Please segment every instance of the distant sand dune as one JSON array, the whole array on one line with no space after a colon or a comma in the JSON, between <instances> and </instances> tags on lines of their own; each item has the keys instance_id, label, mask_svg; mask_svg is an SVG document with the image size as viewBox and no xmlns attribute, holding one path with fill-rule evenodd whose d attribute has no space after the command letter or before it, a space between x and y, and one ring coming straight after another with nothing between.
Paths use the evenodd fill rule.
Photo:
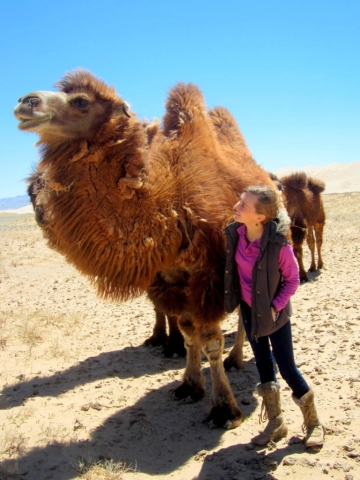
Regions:
<instances>
[{"instance_id":1,"label":"distant sand dune","mask_svg":"<svg viewBox=\"0 0 360 480\"><path fill-rule=\"evenodd\" d=\"M360 191L360 161L356 161L356 162L349 164L334 163L327 166L316 166L294 167L289 167L283 168L274 173L279 177L290 174L297 171L303 171L308 175L319 179L325 182L326 186L325 193L339 193L356 192Z\"/></svg>"},{"instance_id":2,"label":"distant sand dune","mask_svg":"<svg viewBox=\"0 0 360 480\"><path fill-rule=\"evenodd\" d=\"M22 214L33 213L33 207L32 205L28 205L18 209L6 210L4 210L0 211L0 213L11 213Z\"/></svg>"}]
</instances>

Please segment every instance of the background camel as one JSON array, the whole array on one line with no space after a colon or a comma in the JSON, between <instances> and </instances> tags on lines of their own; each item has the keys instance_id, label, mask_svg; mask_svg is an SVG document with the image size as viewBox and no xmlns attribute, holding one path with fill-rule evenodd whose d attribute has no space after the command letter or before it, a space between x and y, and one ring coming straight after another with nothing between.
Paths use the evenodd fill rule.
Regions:
<instances>
[{"instance_id":1,"label":"background camel","mask_svg":"<svg viewBox=\"0 0 360 480\"><path fill-rule=\"evenodd\" d=\"M201 372L201 349L209 360L213 383L212 401L213 407L206 420L212 425L233 428L240 424L243 417L231 391L222 363L223 337L219 324L224 317L224 290L223 283L225 252L223 228L232 214L232 208L246 185L253 184L273 184L266 172L245 154L243 158L238 154L239 142L236 136L225 147L219 142L213 123L209 120L201 93L195 85L178 84L169 93L161 128L155 134L150 146L142 123L130 113L128 105L116 94L115 90L85 71L79 70L65 76L57 85L58 92L33 92L21 98L15 112L21 130L38 133L41 158L31 182L36 178L34 192L41 209L41 226L50 246L61 253L96 285L101 296L115 300L125 300L146 291L158 310L169 316L177 315L179 327L185 339L187 363L182 384L174 392L176 397L197 400L204 395L204 381Z\"/></svg>"},{"instance_id":2,"label":"background camel","mask_svg":"<svg viewBox=\"0 0 360 480\"><path fill-rule=\"evenodd\" d=\"M308 276L303 264L303 249L302 247L305 237L311 253L311 259L310 272L313 272L323 267L323 262L321 254L321 250L323 241L323 231L325 223L325 212L321 193L325 190L325 183L320 180L309 177L303 172L297 172L287 176L282 177L278 180L282 186L282 192L287 211L291 219L291 236L294 253L297 259L299 266L300 281L308 281ZM318 260L316 265L315 254L315 243L316 245Z\"/></svg>"}]
</instances>

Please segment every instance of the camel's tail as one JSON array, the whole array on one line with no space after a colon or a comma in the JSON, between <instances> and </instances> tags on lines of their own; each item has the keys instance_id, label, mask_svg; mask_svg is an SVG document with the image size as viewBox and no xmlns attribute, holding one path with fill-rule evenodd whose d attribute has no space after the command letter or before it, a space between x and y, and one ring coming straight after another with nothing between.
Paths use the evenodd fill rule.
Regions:
<instances>
[{"instance_id":1,"label":"camel's tail","mask_svg":"<svg viewBox=\"0 0 360 480\"><path fill-rule=\"evenodd\" d=\"M306 188L308 183L308 180L306 175L305 172L297 172L290 175L286 176L280 178L280 182L284 185L285 188L291 188L297 190L302 190Z\"/></svg>"},{"instance_id":2,"label":"camel's tail","mask_svg":"<svg viewBox=\"0 0 360 480\"><path fill-rule=\"evenodd\" d=\"M182 126L190 122L195 118L199 116L205 116L205 103L201 92L197 86L191 83L185 84L180 82L170 90L166 104L166 112L163 118L164 132L165 136L170 136L180 130Z\"/></svg>"},{"instance_id":3,"label":"camel's tail","mask_svg":"<svg viewBox=\"0 0 360 480\"><path fill-rule=\"evenodd\" d=\"M318 194L322 193L325 189L325 183L322 181L321 180L310 177L308 177L308 187L314 194Z\"/></svg>"}]
</instances>

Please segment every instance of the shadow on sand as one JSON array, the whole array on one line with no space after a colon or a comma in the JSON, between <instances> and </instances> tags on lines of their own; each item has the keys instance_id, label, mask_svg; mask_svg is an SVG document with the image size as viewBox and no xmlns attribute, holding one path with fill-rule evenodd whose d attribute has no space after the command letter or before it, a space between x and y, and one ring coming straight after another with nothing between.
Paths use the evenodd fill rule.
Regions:
<instances>
[{"instance_id":1,"label":"shadow on sand","mask_svg":"<svg viewBox=\"0 0 360 480\"><path fill-rule=\"evenodd\" d=\"M132 405L117 409L116 413L111 415L99 426L91 432L91 437L65 443L57 442L50 443L43 447L34 448L16 460L8 459L0 466L3 470L19 472L15 478L31 480L51 479L56 480L69 480L77 476L74 466L79 458L95 460L107 458L128 463L138 471L151 475L164 475L180 470L185 463L200 451L216 449L225 431L221 429L210 430L203 421L210 408L211 377L209 368L203 368L207 393L204 399L197 403L189 404L172 400L171 392L179 383L173 381L157 389L149 389L145 395ZM88 358L66 370L47 376L38 377L29 381L21 381L15 386L5 388L2 393L6 396L10 408L22 404L27 398L43 396L57 397L62 393L87 383L116 376L120 379L132 378L138 379L145 375L158 374L162 371L185 368L185 359L164 359L158 349L151 349L142 346L130 347ZM245 362L242 372L232 372L228 374L231 386L238 402L244 412L245 416L249 416L257 406L257 400L253 397L256 381L256 368L253 362ZM91 415L97 415L96 410L91 410ZM55 420L61 424L61 418Z\"/></svg>"},{"instance_id":2,"label":"shadow on sand","mask_svg":"<svg viewBox=\"0 0 360 480\"><path fill-rule=\"evenodd\" d=\"M212 480L224 478L235 478L238 480L275 479L279 478L276 473L277 468L287 456L288 465L296 464L297 460L293 455L297 456L305 451L304 443L293 443L289 445L281 446L278 448L274 446L274 450L265 449L261 447L249 447L249 444L240 444L221 449L204 457L202 468L195 480ZM316 451L307 451L307 453L317 455Z\"/></svg>"}]
</instances>

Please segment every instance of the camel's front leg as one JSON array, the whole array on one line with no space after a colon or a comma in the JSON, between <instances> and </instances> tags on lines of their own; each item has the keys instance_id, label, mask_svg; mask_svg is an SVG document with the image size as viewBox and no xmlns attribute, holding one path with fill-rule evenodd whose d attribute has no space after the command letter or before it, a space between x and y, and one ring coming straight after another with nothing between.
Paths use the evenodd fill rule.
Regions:
<instances>
[{"instance_id":1,"label":"camel's front leg","mask_svg":"<svg viewBox=\"0 0 360 480\"><path fill-rule=\"evenodd\" d=\"M224 339L220 327L216 325L204 327L201 336L201 346L210 363L213 386L212 395L212 402L213 406L207 418L210 427L223 427L227 429L235 428L242 422L243 416L242 412L237 405L236 401L230 387L224 368L222 360L222 355L224 344Z\"/></svg>"},{"instance_id":2,"label":"camel's front leg","mask_svg":"<svg viewBox=\"0 0 360 480\"><path fill-rule=\"evenodd\" d=\"M201 373L201 348L199 334L195 328L191 318L189 315L183 314L178 320L178 325L180 330L183 335L185 342L185 346L187 354L187 362L182 384L174 390L174 394L178 399L189 398L194 401L201 399L204 395L205 391L204 386L204 379Z\"/></svg>"},{"instance_id":3,"label":"camel's front leg","mask_svg":"<svg viewBox=\"0 0 360 480\"><path fill-rule=\"evenodd\" d=\"M242 318L241 309L239 309L238 331L235 340L233 347L228 356L224 361L225 370L229 371L233 367L240 370L243 366L243 347L245 340L245 331Z\"/></svg>"}]
</instances>

